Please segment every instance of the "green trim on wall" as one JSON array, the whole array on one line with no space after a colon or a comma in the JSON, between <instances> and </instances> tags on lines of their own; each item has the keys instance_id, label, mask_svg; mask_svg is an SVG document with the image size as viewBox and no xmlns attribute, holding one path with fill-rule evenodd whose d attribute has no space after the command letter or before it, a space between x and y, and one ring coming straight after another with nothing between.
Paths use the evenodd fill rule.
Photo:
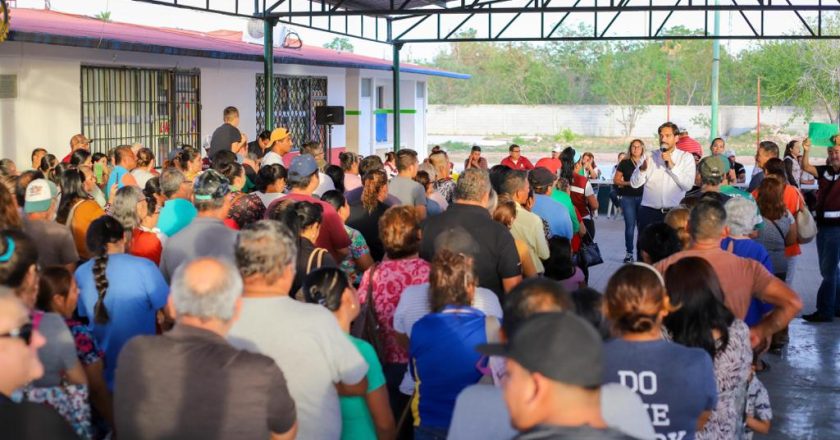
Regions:
<instances>
[{"instance_id":1,"label":"green trim on wall","mask_svg":"<svg viewBox=\"0 0 840 440\"><path fill-rule=\"evenodd\" d=\"M378 109L373 112L375 114L392 114L394 113L393 109ZM415 114L418 112L414 109L400 109L400 114Z\"/></svg>"},{"instance_id":2,"label":"green trim on wall","mask_svg":"<svg viewBox=\"0 0 840 440\"><path fill-rule=\"evenodd\" d=\"M349 116L357 116L361 115L361 111L359 110L345 110L345 114Z\"/></svg>"}]
</instances>

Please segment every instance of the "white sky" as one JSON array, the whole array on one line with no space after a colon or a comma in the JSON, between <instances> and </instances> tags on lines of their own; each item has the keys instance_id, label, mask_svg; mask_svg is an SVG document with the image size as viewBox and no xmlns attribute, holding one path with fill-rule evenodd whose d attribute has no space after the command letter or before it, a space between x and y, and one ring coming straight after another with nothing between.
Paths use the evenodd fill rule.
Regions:
<instances>
[{"instance_id":1,"label":"white sky","mask_svg":"<svg viewBox=\"0 0 840 440\"><path fill-rule=\"evenodd\" d=\"M154 26L206 31L225 29L242 31L245 26L246 19L137 2L129 0L50 0L52 10L92 16L102 11L110 10L112 21L133 23ZM776 32L799 31L803 29L797 18L791 13L768 14L765 18L765 27ZM407 44L402 51L402 60L411 59L429 60L438 52L446 48L446 44ZM647 27L647 13L623 13L613 26L611 32L635 32L641 26ZM351 38L356 53L386 59L391 58L391 48L386 45ZM321 46L336 36L329 33L291 26L307 45ZM721 13L721 32L750 32L739 13ZM669 22L669 26L682 25L692 28L703 28L703 13L679 18L675 15ZM521 18L509 29L509 33L516 33L518 29L539 26L538 19ZM723 41L730 51L739 51L753 43L749 41ZM17 7L43 8L45 0L17 0ZM486 16L477 16L463 28L473 27L480 31L486 22ZM582 18L576 19L571 16L567 22L570 27L577 27L578 23L586 23ZM600 14L599 23L603 26L611 17L606 14ZM655 27L664 17L666 13L654 14ZM656 0L653 4L673 4L673 0ZM758 23L758 13L748 13L754 23ZM566 1L554 0L557 5L566 5ZM234 0L215 0L215 2L231 2ZM248 0L240 0L240 4L248 4ZM496 23L503 23L501 16Z\"/></svg>"}]
</instances>

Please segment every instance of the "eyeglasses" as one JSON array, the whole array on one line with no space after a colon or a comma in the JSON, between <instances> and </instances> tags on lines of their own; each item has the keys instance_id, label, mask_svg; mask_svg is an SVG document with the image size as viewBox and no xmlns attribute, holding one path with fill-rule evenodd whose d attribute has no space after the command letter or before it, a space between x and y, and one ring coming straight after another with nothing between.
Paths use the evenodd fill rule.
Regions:
<instances>
[{"instance_id":1,"label":"eyeglasses","mask_svg":"<svg viewBox=\"0 0 840 440\"><path fill-rule=\"evenodd\" d=\"M23 325L17 329L13 329L7 333L3 334L0 334L0 337L13 338L18 338L24 341L26 345L30 344L34 328L33 324L31 322Z\"/></svg>"}]
</instances>

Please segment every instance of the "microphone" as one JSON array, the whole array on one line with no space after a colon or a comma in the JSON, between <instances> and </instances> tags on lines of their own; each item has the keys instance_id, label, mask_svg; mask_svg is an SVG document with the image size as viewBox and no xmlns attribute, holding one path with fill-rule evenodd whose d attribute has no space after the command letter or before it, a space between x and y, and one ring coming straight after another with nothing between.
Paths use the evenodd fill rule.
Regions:
<instances>
[{"instance_id":1,"label":"microphone","mask_svg":"<svg viewBox=\"0 0 840 440\"><path fill-rule=\"evenodd\" d=\"M663 143L661 143L660 146L660 150L661 152L665 152L669 149L667 144Z\"/></svg>"}]
</instances>

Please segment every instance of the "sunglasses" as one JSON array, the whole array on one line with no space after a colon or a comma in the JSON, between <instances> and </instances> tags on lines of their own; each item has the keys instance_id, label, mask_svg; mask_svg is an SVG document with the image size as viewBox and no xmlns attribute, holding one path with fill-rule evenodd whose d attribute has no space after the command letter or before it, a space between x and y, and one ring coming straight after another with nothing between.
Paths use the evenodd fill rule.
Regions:
<instances>
[{"instance_id":1,"label":"sunglasses","mask_svg":"<svg viewBox=\"0 0 840 440\"><path fill-rule=\"evenodd\" d=\"M14 338L18 338L24 341L26 345L30 344L34 328L33 323L27 323L17 329L13 329L7 333L3 334L0 334L0 337Z\"/></svg>"}]
</instances>

